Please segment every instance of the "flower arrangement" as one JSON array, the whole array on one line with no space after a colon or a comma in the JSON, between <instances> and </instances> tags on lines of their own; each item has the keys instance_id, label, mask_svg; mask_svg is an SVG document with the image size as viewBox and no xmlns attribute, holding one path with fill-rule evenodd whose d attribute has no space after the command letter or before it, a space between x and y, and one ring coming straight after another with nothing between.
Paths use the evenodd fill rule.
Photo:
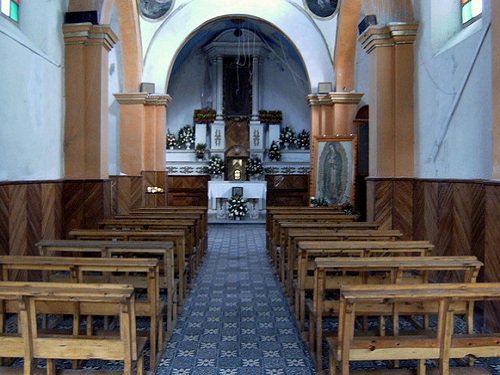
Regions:
<instances>
[{"instance_id":1,"label":"flower arrangement","mask_svg":"<svg viewBox=\"0 0 500 375\"><path fill-rule=\"evenodd\" d=\"M148 186L146 190L146 192L151 194L164 193L164 189L160 187L152 186Z\"/></svg>"},{"instance_id":2,"label":"flower arrangement","mask_svg":"<svg viewBox=\"0 0 500 375\"><path fill-rule=\"evenodd\" d=\"M210 159L206 168L206 173L214 175L222 174L224 171L224 165L223 161L219 155L211 155Z\"/></svg>"},{"instance_id":3,"label":"flower arrangement","mask_svg":"<svg viewBox=\"0 0 500 375\"><path fill-rule=\"evenodd\" d=\"M301 132L297 134L297 136L296 143L298 148L303 149L309 149L310 145L310 134L308 131L304 130L301 131Z\"/></svg>"},{"instance_id":4,"label":"flower arrangement","mask_svg":"<svg viewBox=\"0 0 500 375\"><path fill-rule=\"evenodd\" d=\"M246 174L252 176L262 174L264 170L263 167L262 161L259 156L255 155L254 155L250 158L249 158L245 167Z\"/></svg>"},{"instance_id":5,"label":"flower arrangement","mask_svg":"<svg viewBox=\"0 0 500 375\"><path fill-rule=\"evenodd\" d=\"M190 147L191 143L193 143L195 139L194 134L194 127L190 125L186 125L180 129L178 135L178 141L180 145L184 145L188 150Z\"/></svg>"},{"instance_id":6,"label":"flower arrangement","mask_svg":"<svg viewBox=\"0 0 500 375\"><path fill-rule=\"evenodd\" d=\"M270 124L281 124L282 120L282 112L278 110L270 111L264 110L260 110L259 112L259 116L260 122Z\"/></svg>"},{"instance_id":7,"label":"flower arrangement","mask_svg":"<svg viewBox=\"0 0 500 375\"><path fill-rule=\"evenodd\" d=\"M248 212L247 201L240 196L236 195L231 197L228 201L228 216L233 218L234 219L240 218L245 216Z\"/></svg>"},{"instance_id":8,"label":"flower arrangement","mask_svg":"<svg viewBox=\"0 0 500 375\"><path fill-rule=\"evenodd\" d=\"M280 138L279 138L281 147L282 145L286 149L288 149L289 145L294 144L296 140L296 138L295 133L293 129L287 126L284 126L280 131Z\"/></svg>"},{"instance_id":9,"label":"flower arrangement","mask_svg":"<svg viewBox=\"0 0 500 375\"><path fill-rule=\"evenodd\" d=\"M200 143L196 144L194 152L195 152L196 158L201 159L203 159L205 154L206 148L206 144L205 144Z\"/></svg>"},{"instance_id":10,"label":"flower arrangement","mask_svg":"<svg viewBox=\"0 0 500 375\"><path fill-rule=\"evenodd\" d=\"M167 148L172 149L173 149L178 146L177 140L174 134L171 134L169 131L166 136L166 144Z\"/></svg>"},{"instance_id":11,"label":"flower arrangement","mask_svg":"<svg viewBox=\"0 0 500 375\"><path fill-rule=\"evenodd\" d=\"M279 161L281 158L281 152L280 148L276 142L277 141L273 141L268 151L268 153L270 160L277 161Z\"/></svg>"},{"instance_id":12,"label":"flower arrangement","mask_svg":"<svg viewBox=\"0 0 500 375\"><path fill-rule=\"evenodd\" d=\"M203 123L207 124L215 121L216 116L216 112L214 109L208 108L204 108L202 109L198 109L194 110L193 119L194 123Z\"/></svg>"},{"instance_id":13,"label":"flower arrangement","mask_svg":"<svg viewBox=\"0 0 500 375\"><path fill-rule=\"evenodd\" d=\"M310 206L313 207L324 207L328 206L328 203L326 199L325 198L321 198L311 197L310 200Z\"/></svg>"}]
</instances>

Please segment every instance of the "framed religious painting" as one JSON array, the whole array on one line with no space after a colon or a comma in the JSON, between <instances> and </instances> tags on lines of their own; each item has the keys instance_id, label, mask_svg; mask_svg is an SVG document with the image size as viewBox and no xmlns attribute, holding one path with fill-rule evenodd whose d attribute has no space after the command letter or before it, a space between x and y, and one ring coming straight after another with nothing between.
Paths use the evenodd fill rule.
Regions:
<instances>
[{"instance_id":1,"label":"framed religious painting","mask_svg":"<svg viewBox=\"0 0 500 375\"><path fill-rule=\"evenodd\" d=\"M355 194L356 149L356 137L352 136L338 137L315 137L313 143L312 154L310 195L318 199L324 200L330 205L341 205L348 203L354 206Z\"/></svg>"}]
</instances>

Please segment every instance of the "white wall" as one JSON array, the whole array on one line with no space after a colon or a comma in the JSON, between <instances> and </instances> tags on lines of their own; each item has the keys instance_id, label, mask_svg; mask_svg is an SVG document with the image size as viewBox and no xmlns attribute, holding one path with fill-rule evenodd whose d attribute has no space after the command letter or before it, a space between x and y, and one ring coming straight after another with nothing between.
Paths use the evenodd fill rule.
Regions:
<instances>
[{"instance_id":1,"label":"white wall","mask_svg":"<svg viewBox=\"0 0 500 375\"><path fill-rule=\"evenodd\" d=\"M302 68L289 59L281 61L271 56L262 62L260 79L261 89L261 96L260 109L271 110L281 110L283 114L283 125L290 126L297 131L310 129L310 116L306 96L309 92L307 79ZM201 51L191 55L171 79L168 90L173 99L168 107L167 120L168 130L175 135L181 127L187 124L192 124L193 109L201 108L201 94L203 87L206 61ZM212 83L215 84L215 78L212 77Z\"/></svg>"},{"instance_id":2,"label":"white wall","mask_svg":"<svg viewBox=\"0 0 500 375\"><path fill-rule=\"evenodd\" d=\"M109 136L108 140L109 144L109 158L108 162L110 175L120 175L119 155L120 149L119 151L120 139L119 141L120 106L113 95L113 94L122 92L123 65L122 64L122 53L120 39L120 30L118 22L116 9L114 6L113 9L111 19L111 25L112 29L118 37L118 42L109 53L108 86L108 118Z\"/></svg>"},{"instance_id":3,"label":"white wall","mask_svg":"<svg viewBox=\"0 0 500 375\"><path fill-rule=\"evenodd\" d=\"M416 172L418 177L457 178L490 178L491 162L491 61L490 36L487 30L489 23L489 1L484 0L483 19L465 30L456 30L452 34L453 24L448 21L436 22L428 22L436 19L436 15L442 14L442 4L433 0L423 0L416 3L417 20L421 20L419 35L416 45L415 70L415 81L416 109L415 113L416 147ZM458 6L458 1L444 0L449 7ZM485 35L482 47L478 46ZM477 51L477 60L472 62Z\"/></svg>"},{"instance_id":4,"label":"white wall","mask_svg":"<svg viewBox=\"0 0 500 375\"><path fill-rule=\"evenodd\" d=\"M61 28L64 13L67 8L67 1L38 0L21 2L20 23L16 24L0 15L0 151L0 181L11 180L37 180L58 179L63 177L63 140L64 106L63 62L64 58L63 39Z\"/></svg>"}]
</instances>

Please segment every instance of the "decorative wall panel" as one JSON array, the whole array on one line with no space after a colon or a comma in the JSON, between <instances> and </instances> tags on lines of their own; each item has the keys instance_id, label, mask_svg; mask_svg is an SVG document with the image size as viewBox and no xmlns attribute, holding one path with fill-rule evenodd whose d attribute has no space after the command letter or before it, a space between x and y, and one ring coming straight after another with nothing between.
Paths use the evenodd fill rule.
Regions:
<instances>
[{"instance_id":1,"label":"decorative wall panel","mask_svg":"<svg viewBox=\"0 0 500 375\"><path fill-rule=\"evenodd\" d=\"M493 281L500 282L500 252L497 247L500 242L500 184L490 181L460 180L442 180L395 178L367 178L367 207L372 213L372 219L384 225L391 224L386 228L403 230L406 239L428 240L435 244L435 254L440 255L475 255L484 263L484 269L479 278L482 281ZM486 304L486 322L500 330L500 304ZM444 276L441 281L450 281L457 278L454 272Z\"/></svg>"},{"instance_id":2,"label":"decorative wall panel","mask_svg":"<svg viewBox=\"0 0 500 375\"><path fill-rule=\"evenodd\" d=\"M309 204L309 175L266 175L267 187L267 206L305 206Z\"/></svg>"},{"instance_id":3,"label":"decorative wall panel","mask_svg":"<svg viewBox=\"0 0 500 375\"><path fill-rule=\"evenodd\" d=\"M204 206L208 206L208 176L167 176L167 204L174 206L200 205Z\"/></svg>"}]
</instances>

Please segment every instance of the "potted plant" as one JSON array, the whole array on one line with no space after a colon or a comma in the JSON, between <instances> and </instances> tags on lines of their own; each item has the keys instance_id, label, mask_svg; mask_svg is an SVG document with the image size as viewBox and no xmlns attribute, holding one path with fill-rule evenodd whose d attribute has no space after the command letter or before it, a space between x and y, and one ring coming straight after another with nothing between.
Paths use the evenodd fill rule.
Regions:
<instances>
[{"instance_id":1,"label":"potted plant","mask_svg":"<svg viewBox=\"0 0 500 375\"><path fill-rule=\"evenodd\" d=\"M214 109L208 108L204 108L202 109L198 109L194 110L193 119L194 123L203 123L207 124L215 121L216 116L216 112Z\"/></svg>"},{"instance_id":2,"label":"potted plant","mask_svg":"<svg viewBox=\"0 0 500 375\"><path fill-rule=\"evenodd\" d=\"M198 143L197 145L196 143L195 149L194 151L197 159L202 160L203 160L206 150L206 144Z\"/></svg>"},{"instance_id":3,"label":"potted plant","mask_svg":"<svg viewBox=\"0 0 500 375\"><path fill-rule=\"evenodd\" d=\"M186 125L180 129L178 135L178 142L186 147L186 149L190 149L192 143L194 143L194 127L190 125Z\"/></svg>"},{"instance_id":4,"label":"potted plant","mask_svg":"<svg viewBox=\"0 0 500 375\"><path fill-rule=\"evenodd\" d=\"M275 161L279 161L281 158L281 152L280 148L276 142L277 141L273 141L268 151L268 155L270 160Z\"/></svg>"},{"instance_id":5,"label":"potted plant","mask_svg":"<svg viewBox=\"0 0 500 375\"><path fill-rule=\"evenodd\" d=\"M304 150L309 149L310 145L310 134L308 131L304 130L302 130L299 134L298 132L296 143L298 148Z\"/></svg>"},{"instance_id":6,"label":"potted plant","mask_svg":"<svg viewBox=\"0 0 500 375\"><path fill-rule=\"evenodd\" d=\"M175 135L168 132L166 138L166 145L168 149L174 149L176 148L178 144Z\"/></svg>"},{"instance_id":7,"label":"potted plant","mask_svg":"<svg viewBox=\"0 0 500 375\"><path fill-rule=\"evenodd\" d=\"M235 220L239 220L246 215L248 211L247 202L247 201L240 196L236 195L231 197L228 201L228 216L233 218Z\"/></svg>"},{"instance_id":8,"label":"potted plant","mask_svg":"<svg viewBox=\"0 0 500 375\"><path fill-rule=\"evenodd\" d=\"M259 177L263 174L264 170L262 161L259 156L255 155L254 155L250 158L249 158L246 164L245 169L247 175L249 176L250 180L257 180L261 178Z\"/></svg>"},{"instance_id":9,"label":"potted plant","mask_svg":"<svg viewBox=\"0 0 500 375\"><path fill-rule=\"evenodd\" d=\"M219 155L212 155L209 160L208 164L206 168L206 173L210 174L212 177L212 179L221 179L224 171L224 163L222 159Z\"/></svg>"},{"instance_id":10,"label":"potted plant","mask_svg":"<svg viewBox=\"0 0 500 375\"><path fill-rule=\"evenodd\" d=\"M296 139L295 133L293 129L287 126L284 126L280 131L280 145L284 147L287 151L290 145L295 143Z\"/></svg>"}]
</instances>

